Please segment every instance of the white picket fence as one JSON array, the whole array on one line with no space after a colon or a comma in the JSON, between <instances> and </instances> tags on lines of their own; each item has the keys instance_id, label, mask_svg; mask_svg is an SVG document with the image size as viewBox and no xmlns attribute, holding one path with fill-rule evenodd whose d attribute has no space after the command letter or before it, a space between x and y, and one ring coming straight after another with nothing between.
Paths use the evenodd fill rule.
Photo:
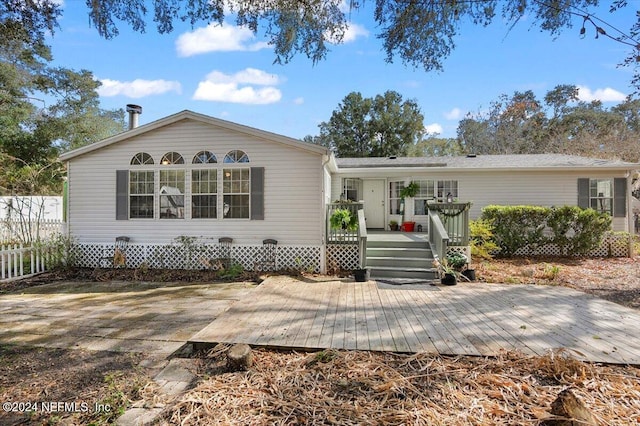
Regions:
<instances>
[{"instance_id":1,"label":"white picket fence","mask_svg":"<svg viewBox=\"0 0 640 426\"><path fill-rule=\"evenodd\" d=\"M0 220L0 244L10 244L19 243L28 244L34 241L40 241L49 239L63 232L64 221L54 219L43 219L38 221L34 220L6 219Z\"/></svg>"},{"instance_id":2,"label":"white picket fence","mask_svg":"<svg viewBox=\"0 0 640 426\"><path fill-rule=\"evenodd\" d=\"M20 245L14 245L12 246L0 246L0 281L5 281L46 271L59 262L51 247L44 246L38 247L27 247Z\"/></svg>"}]
</instances>

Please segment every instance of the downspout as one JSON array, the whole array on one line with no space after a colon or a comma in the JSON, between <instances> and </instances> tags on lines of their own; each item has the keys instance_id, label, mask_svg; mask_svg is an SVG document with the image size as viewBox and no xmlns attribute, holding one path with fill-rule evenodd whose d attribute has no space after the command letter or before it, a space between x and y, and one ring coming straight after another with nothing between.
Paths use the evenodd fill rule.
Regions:
<instances>
[{"instance_id":1,"label":"downspout","mask_svg":"<svg viewBox=\"0 0 640 426\"><path fill-rule=\"evenodd\" d=\"M322 185L322 189L321 204L320 208L322 212L322 224L321 235L322 247L320 255L320 273L326 274L326 253L327 249L326 234L325 230L327 217L326 216L326 201L325 203L327 187L325 189L325 172L327 164L331 161L331 152L326 157L321 166ZM329 187L329 192L331 189Z\"/></svg>"},{"instance_id":2,"label":"downspout","mask_svg":"<svg viewBox=\"0 0 640 426\"><path fill-rule=\"evenodd\" d=\"M634 255L634 240L635 232L634 221L632 197L632 182L633 170L628 170L625 175L627 182L627 192L626 196L627 204L626 211L627 209L627 230L629 234L628 245L628 257L632 258Z\"/></svg>"}]
</instances>

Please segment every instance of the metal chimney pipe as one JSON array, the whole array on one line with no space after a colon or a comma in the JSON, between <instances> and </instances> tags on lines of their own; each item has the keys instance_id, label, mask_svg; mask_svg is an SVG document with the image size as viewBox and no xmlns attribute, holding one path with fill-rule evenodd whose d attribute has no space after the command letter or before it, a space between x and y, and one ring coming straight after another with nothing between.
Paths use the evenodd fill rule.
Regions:
<instances>
[{"instance_id":1,"label":"metal chimney pipe","mask_svg":"<svg viewBox=\"0 0 640 426\"><path fill-rule=\"evenodd\" d=\"M126 106L126 110L129 114L129 130L131 130L137 127L138 127L138 117L142 112L142 107L138 105L132 104L127 104Z\"/></svg>"}]
</instances>

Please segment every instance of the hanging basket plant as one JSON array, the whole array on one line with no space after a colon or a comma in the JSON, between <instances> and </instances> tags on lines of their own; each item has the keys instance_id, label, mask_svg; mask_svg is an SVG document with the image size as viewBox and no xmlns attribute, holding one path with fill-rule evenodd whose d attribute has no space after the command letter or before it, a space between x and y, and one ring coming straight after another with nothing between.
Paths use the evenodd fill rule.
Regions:
<instances>
[{"instance_id":1,"label":"hanging basket plant","mask_svg":"<svg viewBox=\"0 0 640 426\"><path fill-rule=\"evenodd\" d=\"M350 210L344 209L335 209L330 217L330 224L332 229L339 229L351 231L354 231L358 229L358 220L357 216L351 214Z\"/></svg>"}]
</instances>

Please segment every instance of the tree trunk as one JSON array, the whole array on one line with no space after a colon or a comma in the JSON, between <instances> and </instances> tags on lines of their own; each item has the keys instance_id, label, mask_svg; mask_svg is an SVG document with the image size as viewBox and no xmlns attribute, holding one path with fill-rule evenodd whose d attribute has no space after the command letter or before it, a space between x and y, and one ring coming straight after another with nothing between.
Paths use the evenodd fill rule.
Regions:
<instances>
[{"instance_id":1,"label":"tree trunk","mask_svg":"<svg viewBox=\"0 0 640 426\"><path fill-rule=\"evenodd\" d=\"M551 414L563 418L545 420L543 423L544 426L598 426L598 423L582 401L569 389L564 389L558 396L551 406Z\"/></svg>"},{"instance_id":2,"label":"tree trunk","mask_svg":"<svg viewBox=\"0 0 640 426\"><path fill-rule=\"evenodd\" d=\"M236 344L230 348L227 353L227 368L231 371L242 371L246 370L252 366L253 361L253 357L251 349L249 345L245 344Z\"/></svg>"}]
</instances>

